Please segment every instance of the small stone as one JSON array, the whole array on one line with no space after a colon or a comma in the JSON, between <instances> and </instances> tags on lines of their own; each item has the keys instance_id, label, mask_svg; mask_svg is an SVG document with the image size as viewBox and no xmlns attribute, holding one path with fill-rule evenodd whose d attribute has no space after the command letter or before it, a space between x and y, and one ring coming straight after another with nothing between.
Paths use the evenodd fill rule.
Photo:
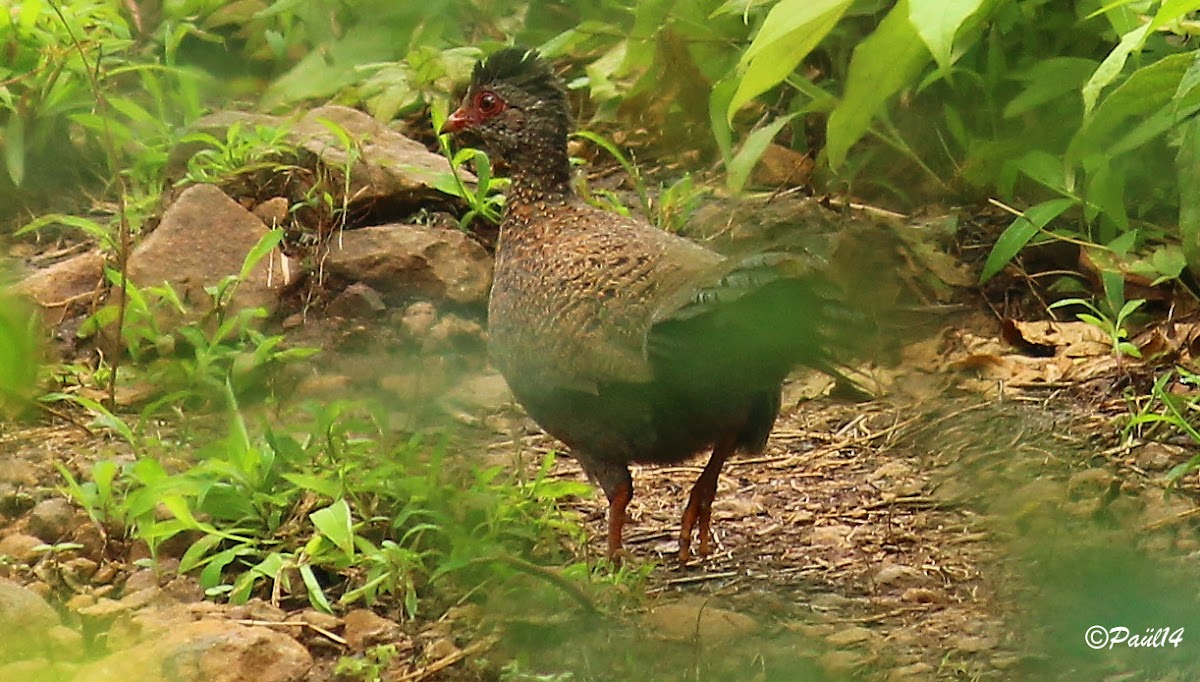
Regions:
<instances>
[{"instance_id":1,"label":"small stone","mask_svg":"<svg viewBox=\"0 0 1200 682\"><path fill-rule=\"evenodd\" d=\"M124 585L126 592L134 592L160 586L159 572L152 568L140 568L128 577Z\"/></svg>"},{"instance_id":2,"label":"small stone","mask_svg":"<svg viewBox=\"0 0 1200 682\"><path fill-rule=\"evenodd\" d=\"M33 497L27 492L8 482L0 482L0 514L8 516L19 516L33 507L34 503Z\"/></svg>"},{"instance_id":3,"label":"small stone","mask_svg":"<svg viewBox=\"0 0 1200 682\"><path fill-rule=\"evenodd\" d=\"M423 651L423 655L427 661L436 661L448 658L458 654L460 650L450 637L441 637L432 641L426 645Z\"/></svg>"},{"instance_id":4,"label":"small stone","mask_svg":"<svg viewBox=\"0 0 1200 682\"><path fill-rule=\"evenodd\" d=\"M437 321L437 309L431 302L419 301L408 306L404 311L400 321L402 326L410 337L420 339L426 336Z\"/></svg>"},{"instance_id":5,"label":"small stone","mask_svg":"<svg viewBox=\"0 0 1200 682\"><path fill-rule=\"evenodd\" d=\"M98 563L89 558L83 557L77 557L67 561L62 564L62 569L80 583L86 583L90 581L97 570Z\"/></svg>"},{"instance_id":6,"label":"small stone","mask_svg":"<svg viewBox=\"0 0 1200 682\"><path fill-rule=\"evenodd\" d=\"M934 668L931 664L924 662L916 662L911 664L897 668L891 671L887 679L891 682L907 682L911 680L922 680L931 679Z\"/></svg>"},{"instance_id":7,"label":"small stone","mask_svg":"<svg viewBox=\"0 0 1200 682\"><path fill-rule=\"evenodd\" d=\"M868 659L862 654L850 651L829 651L817 658L818 665L827 672L834 675L843 675L851 672L865 664Z\"/></svg>"},{"instance_id":8,"label":"small stone","mask_svg":"<svg viewBox=\"0 0 1200 682\"><path fill-rule=\"evenodd\" d=\"M1068 495L1071 499L1092 498L1100 499L1106 495L1116 478L1114 474L1103 468L1091 468L1073 474L1068 481L1067 486Z\"/></svg>"},{"instance_id":9,"label":"small stone","mask_svg":"<svg viewBox=\"0 0 1200 682\"><path fill-rule=\"evenodd\" d=\"M91 594L83 593L79 593L74 595L69 599L65 603L66 608L70 611L76 612L81 609L88 607L96 603L97 598Z\"/></svg>"},{"instance_id":10,"label":"small stone","mask_svg":"<svg viewBox=\"0 0 1200 682\"><path fill-rule=\"evenodd\" d=\"M127 682L131 680L170 680L174 682L300 682L306 679L314 661L308 651L293 638L265 627L241 625L224 620L203 620L175 625L153 639L141 642L82 667L73 679L77 682Z\"/></svg>"},{"instance_id":11,"label":"small stone","mask_svg":"<svg viewBox=\"0 0 1200 682\"><path fill-rule=\"evenodd\" d=\"M31 511L28 520L28 528L31 533L47 543L52 544L62 541L72 529L72 523L75 516L75 509L68 501L62 498L55 497L44 500L36 504Z\"/></svg>"},{"instance_id":12,"label":"small stone","mask_svg":"<svg viewBox=\"0 0 1200 682\"><path fill-rule=\"evenodd\" d=\"M253 215L257 217L269 228L274 228L278 227L286 222L289 211L289 203L286 197L279 196L271 198L256 205L252 210Z\"/></svg>"},{"instance_id":13,"label":"small stone","mask_svg":"<svg viewBox=\"0 0 1200 682\"><path fill-rule=\"evenodd\" d=\"M17 533L0 539L0 556L5 556L22 563L31 563L42 555L35 549L45 545L44 541L31 535Z\"/></svg>"},{"instance_id":14,"label":"small stone","mask_svg":"<svg viewBox=\"0 0 1200 682\"><path fill-rule=\"evenodd\" d=\"M311 609L307 609L296 614L297 619L311 626L329 631L334 631L343 626L343 620L336 616Z\"/></svg>"},{"instance_id":15,"label":"small stone","mask_svg":"<svg viewBox=\"0 0 1200 682\"><path fill-rule=\"evenodd\" d=\"M366 284L359 282L350 285L333 299L329 304L326 311L328 315L347 319L376 317L387 309L386 305L380 293Z\"/></svg>"},{"instance_id":16,"label":"small stone","mask_svg":"<svg viewBox=\"0 0 1200 682\"><path fill-rule=\"evenodd\" d=\"M1138 467L1148 472L1158 472L1165 471L1170 468L1181 454L1181 449L1155 442L1149 442L1137 448L1136 462Z\"/></svg>"},{"instance_id":17,"label":"small stone","mask_svg":"<svg viewBox=\"0 0 1200 682\"><path fill-rule=\"evenodd\" d=\"M811 544L821 546L841 546L847 543L846 539L852 531L851 527L841 524L836 524L825 526L817 526L813 527L810 539Z\"/></svg>"},{"instance_id":18,"label":"small stone","mask_svg":"<svg viewBox=\"0 0 1200 682\"><path fill-rule=\"evenodd\" d=\"M844 646L861 643L877 637L876 633L866 627L854 626L836 632L826 638L827 643L836 646Z\"/></svg>"},{"instance_id":19,"label":"small stone","mask_svg":"<svg viewBox=\"0 0 1200 682\"><path fill-rule=\"evenodd\" d=\"M648 629L663 639L678 641L688 641L698 637L702 643L716 643L751 634L758 629L758 623L750 616L712 606L706 599L690 598L675 603L656 606L645 617Z\"/></svg>"},{"instance_id":20,"label":"small stone","mask_svg":"<svg viewBox=\"0 0 1200 682\"><path fill-rule=\"evenodd\" d=\"M969 653L975 653L996 648L999 643L997 639L993 637L963 636L953 640L952 644L952 648Z\"/></svg>"},{"instance_id":21,"label":"small stone","mask_svg":"<svg viewBox=\"0 0 1200 682\"><path fill-rule=\"evenodd\" d=\"M929 579L919 570L907 565L886 563L874 576L874 583L878 586L885 586L904 583L912 584L928 583Z\"/></svg>"},{"instance_id":22,"label":"small stone","mask_svg":"<svg viewBox=\"0 0 1200 682\"><path fill-rule=\"evenodd\" d=\"M343 620L345 627L343 634L351 651L360 652L371 646L386 642L396 636L400 631L398 623L382 617L367 609L357 609L347 613Z\"/></svg>"},{"instance_id":23,"label":"small stone","mask_svg":"<svg viewBox=\"0 0 1200 682\"><path fill-rule=\"evenodd\" d=\"M901 600L908 603L943 603L945 599L943 594L932 589L921 587L913 587L905 590L901 596Z\"/></svg>"},{"instance_id":24,"label":"small stone","mask_svg":"<svg viewBox=\"0 0 1200 682\"><path fill-rule=\"evenodd\" d=\"M83 656L86 652L82 635L74 629L61 625L50 628L46 632L46 637L57 657L62 659L77 660Z\"/></svg>"}]
</instances>

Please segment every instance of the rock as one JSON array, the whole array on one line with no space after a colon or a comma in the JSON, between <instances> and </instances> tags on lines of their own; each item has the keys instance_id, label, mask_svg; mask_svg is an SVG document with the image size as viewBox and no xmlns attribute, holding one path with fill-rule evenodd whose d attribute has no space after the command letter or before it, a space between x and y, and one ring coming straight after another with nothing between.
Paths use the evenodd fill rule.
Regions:
<instances>
[{"instance_id":1,"label":"rock","mask_svg":"<svg viewBox=\"0 0 1200 682\"><path fill-rule=\"evenodd\" d=\"M22 486L34 486L39 483L36 468L26 460L15 458L11 458L0 462L0 482Z\"/></svg>"},{"instance_id":2,"label":"rock","mask_svg":"<svg viewBox=\"0 0 1200 682\"><path fill-rule=\"evenodd\" d=\"M1103 468L1090 468L1078 472L1072 475L1067 483L1067 491L1070 498L1076 500L1083 498L1100 499L1107 493L1115 480L1114 474Z\"/></svg>"},{"instance_id":3,"label":"rock","mask_svg":"<svg viewBox=\"0 0 1200 682\"><path fill-rule=\"evenodd\" d=\"M903 681L908 682L912 680L926 680L933 677L934 668L931 664L924 662L917 662L892 670L886 678L890 681L899 682Z\"/></svg>"},{"instance_id":4,"label":"rock","mask_svg":"<svg viewBox=\"0 0 1200 682\"><path fill-rule=\"evenodd\" d=\"M381 198L412 205L446 200L446 195L433 188L450 177L450 166L445 158L429 151L421 144L393 130L364 112L340 105L326 105L308 112L293 129L289 137L297 145L315 154L331 170L339 174L352 159L349 194L358 203L371 203ZM340 128L356 143L350 150L326 124L331 123Z\"/></svg>"},{"instance_id":5,"label":"rock","mask_svg":"<svg viewBox=\"0 0 1200 682\"><path fill-rule=\"evenodd\" d=\"M339 240L332 240L325 268L327 273L347 281L365 283L383 293L385 297L446 299L458 303L479 303L485 300L491 286L492 260L481 246L459 231L433 228L417 225L387 224L346 231Z\"/></svg>"},{"instance_id":6,"label":"rock","mask_svg":"<svg viewBox=\"0 0 1200 682\"><path fill-rule=\"evenodd\" d=\"M347 164L351 159L349 197L351 207L374 204L382 199L405 205L426 205L446 202L449 196L435 188L450 179L450 166L444 158L427 150L423 145L389 128L366 113L345 106L327 105L310 111L295 123L282 117L233 111L218 112L201 118L191 126L191 130L207 132L223 140L227 130L236 123L246 128L261 126L286 129L285 141L316 156L325 169L333 173L332 184L340 189ZM199 149L194 145L181 145L172 151L168 166L173 177L180 176L188 158ZM353 150L349 149L322 120L329 122L355 142ZM474 177L469 172L459 171L465 182L474 185Z\"/></svg>"},{"instance_id":7,"label":"rock","mask_svg":"<svg viewBox=\"0 0 1200 682\"><path fill-rule=\"evenodd\" d=\"M902 594L901 600L908 603L942 603L946 600L943 594L930 588L916 587L906 589Z\"/></svg>"},{"instance_id":8,"label":"rock","mask_svg":"<svg viewBox=\"0 0 1200 682\"><path fill-rule=\"evenodd\" d=\"M400 323L411 338L422 339L427 335L437 321L437 311L434 305L425 301L418 301L408 306L403 312Z\"/></svg>"},{"instance_id":9,"label":"rock","mask_svg":"<svg viewBox=\"0 0 1200 682\"><path fill-rule=\"evenodd\" d=\"M446 394L443 399L444 403L469 412L478 412L494 410L515 401L504 378L496 371L483 374L471 375Z\"/></svg>"},{"instance_id":10,"label":"rock","mask_svg":"<svg viewBox=\"0 0 1200 682\"><path fill-rule=\"evenodd\" d=\"M897 584L923 584L929 582L929 578L919 570L909 566L898 564L885 563L875 576L873 581L876 586L885 586Z\"/></svg>"},{"instance_id":11,"label":"rock","mask_svg":"<svg viewBox=\"0 0 1200 682\"><path fill-rule=\"evenodd\" d=\"M712 606L702 599L686 599L679 602L657 606L645 615L645 625L654 636L676 641L689 641L698 636L702 643L712 644L751 634L759 628L754 619L746 615Z\"/></svg>"},{"instance_id":12,"label":"rock","mask_svg":"<svg viewBox=\"0 0 1200 682\"><path fill-rule=\"evenodd\" d=\"M836 646L845 646L862 643L875 638L879 636L875 632L867 628L859 626L853 626L838 631L828 636L825 640L830 644Z\"/></svg>"},{"instance_id":13,"label":"rock","mask_svg":"<svg viewBox=\"0 0 1200 682\"><path fill-rule=\"evenodd\" d=\"M330 302L327 308L327 313L332 316L347 318L367 318L374 317L385 311L387 307L378 291L363 283L357 282L350 285Z\"/></svg>"},{"instance_id":14,"label":"rock","mask_svg":"<svg viewBox=\"0 0 1200 682\"><path fill-rule=\"evenodd\" d=\"M286 197L274 197L258 204L252 210L253 215L257 217L269 228L275 228L284 224L288 216L289 210L289 203Z\"/></svg>"},{"instance_id":15,"label":"rock","mask_svg":"<svg viewBox=\"0 0 1200 682\"><path fill-rule=\"evenodd\" d=\"M444 636L436 639L432 641L423 648L423 655L426 660L431 662L441 660L458 654L460 650L451 638Z\"/></svg>"},{"instance_id":16,"label":"rock","mask_svg":"<svg viewBox=\"0 0 1200 682\"><path fill-rule=\"evenodd\" d=\"M45 544L41 539L27 534L17 533L0 539L0 556L5 556L21 563L31 563L41 555L34 549Z\"/></svg>"},{"instance_id":17,"label":"rock","mask_svg":"<svg viewBox=\"0 0 1200 682\"><path fill-rule=\"evenodd\" d=\"M35 502L29 493L8 482L0 482L0 513L9 516L17 516L32 508Z\"/></svg>"},{"instance_id":18,"label":"rock","mask_svg":"<svg viewBox=\"0 0 1200 682\"><path fill-rule=\"evenodd\" d=\"M46 542L51 544L59 542L72 530L72 526L75 515L75 509L66 499L54 497L46 499L36 504L31 511L28 520L28 529L30 533Z\"/></svg>"},{"instance_id":19,"label":"rock","mask_svg":"<svg viewBox=\"0 0 1200 682\"><path fill-rule=\"evenodd\" d=\"M62 625L59 616L41 596L26 588L11 582L0 580L0 629L4 634L0 639L0 662L36 657L48 649L51 643L46 634L50 629ZM23 678L0 678L5 679L27 679Z\"/></svg>"},{"instance_id":20,"label":"rock","mask_svg":"<svg viewBox=\"0 0 1200 682\"><path fill-rule=\"evenodd\" d=\"M867 657L863 654L851 651L829 651L817 658L817 662L826 672L835 675L844 675L864 665L867 661Z\"/></svg>"},{"instance_id":21,"label":"rock","mask_svg":"<svg viewBox=\"0 0 1200 682\"><path fill-rule=\"evenodd\" d=\"M831 524L833 525L817 526L813 527L810 538L810 543L815 546L843 546L847 544L847 537L851 534L852 530L850 526L842 524Z\"/></svg>"},{"instance_id":22,"label":"rock","mask_svg":"<svg viewBox=\"0 0 1200 682\"><path fill-rule=\"evenodd\" d=\"M54 652L56 660L77 660L83 657L86 651L81 633L72 628L61 625L56 625L45 632L49 649Z\"/></svg>"},{"instance_id":23,"label":"rock","mask_svg":"<svg viewBox=\"0 0 1200 682\"><path fill-rule=\"evenodd\" d=\"M960 651L971 653L975 653L996 648L999 643L997 639L993 637L967 636L960 636L951 641L951 647Z\"/></svg>"},{"instance_id":24,"label":"rock","mask_svg":"<svg viewBox=\"0 0 1200 682\"><path fill-rule=\"evenodd\" d=\"M132 251L128 266L130 280L142 288L169 283L184 302L198 314L210 309L210 298L203 288L214 285L227 276L238 274L248 253L267 232L265 224L214 185L195 185L184 190L167 210L157 228ZM272 252L262 259L238 287L232 301L236 308L263 307L273 312L277 301L277 291L289 285L280 272L299 273L299 265L270 268L270 260L283 258L278 252Z\"/></svg>"},{"instance_id":25,"label":"rock","mask_svg":"<svg viewBox=\"0 0 1200 682\"><path fill-rule=\"evenodd\" d=\"M361 652L371 646L386 642L396 636L400 632L399 625L393 621L382 617L367 609L356 609L345 615L343 636L352 651Z\"/></svg>"},{"instance_id":26,"label":"rock","mask_svg":"<svg viewBox=\"0 0 1200 682\"><path fill-rule=\"evenodd\" d=\"M342 627L344 623L342 619L336 616L311 609L307 609L296 614L297 619L309 625L323 630L332 631Z\"/></svg>"},{"instance_id":27,"label":"rock","mask_svg":"<svg viewBox=\"0 0 1200 682\"><path fill-rule=\"evenodd\" d=\"M265 627L245 626L221 620L201 620L177 626L158 637L135 645L124 651L117 651L102 659L81 668L72 680L76 682L149 682L159 680L178 682L298 682L305 679L314 661L306 649L290 637Z\"/></svg>"},{"instance_id":28,"label":"rock","mask_svg":"<svg viewBox=\"0 0 1200 682\"><path fill-rule=\"evenodd\" d=\"M1181 448L1155 442L1150 442L1142 445L1137 449L1136 462L1138 467L1149 472L1158 472L1167 470L1184 454Z\"/></svg>"},{"instance_id":29,"label":"rock","mask_svg":"<svg viewBox=\"0 0 1200 682\"><path fill-rule=\"evenodd\" d=\"M30 299L41 308L44 319L49 323L57 321L64 312L63 303L75 299L83 299L96 290L103 279L104 256L98 251L90 251L70 258L33 273L13 287L14 291Z\"/></svg>"},{"instance_id":30,"label":"rock","mask_svg":"<svg viewBox=\"0 0 1200 682\"><path fill-rule=\"evenodd\" d=\"M159 587L160 583L159 571L153 568L141 568L132 573L125 582L124 589L128 592L133 592L154 587Z\"/></svg>"}]
</instances>

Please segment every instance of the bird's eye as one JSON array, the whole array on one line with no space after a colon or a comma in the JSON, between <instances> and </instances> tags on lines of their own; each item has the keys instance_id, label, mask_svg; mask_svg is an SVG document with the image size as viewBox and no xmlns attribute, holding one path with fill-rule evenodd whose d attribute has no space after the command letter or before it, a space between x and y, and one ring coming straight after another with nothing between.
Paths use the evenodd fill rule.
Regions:
<instances>
[{"instance_id":1,"label":"bird's eye","mask_svg":"<svg viewBox=\"0 0 1200 682\"><path fill-rule=\"evenodd\" d=\"M493 116L501 112L505 107L505 103L499 96L492 92L486 91L480 93L476 98L476 106L481 113L486 116Z\"/></svg>"}]
</instances>

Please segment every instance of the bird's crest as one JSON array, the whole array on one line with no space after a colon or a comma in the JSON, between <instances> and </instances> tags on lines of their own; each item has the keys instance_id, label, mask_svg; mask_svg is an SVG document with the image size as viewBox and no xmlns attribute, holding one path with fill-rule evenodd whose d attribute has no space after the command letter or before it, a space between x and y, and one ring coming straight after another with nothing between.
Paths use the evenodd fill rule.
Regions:
<instances>
[{"instance_id":1,"label":"bird's crest","mask_svg":"<svg viewBox=\"0 0 1200 682\"><path fill-rule=\"evenodd\" d=\"M550 67L537 50L520 47L508 47L495 52L488 58L477 63L473 73L473 81L476 85L506 82L532 93L542 94L547 90L556 93L562 93L562 86Z\"/></svg>"}]
</instances>

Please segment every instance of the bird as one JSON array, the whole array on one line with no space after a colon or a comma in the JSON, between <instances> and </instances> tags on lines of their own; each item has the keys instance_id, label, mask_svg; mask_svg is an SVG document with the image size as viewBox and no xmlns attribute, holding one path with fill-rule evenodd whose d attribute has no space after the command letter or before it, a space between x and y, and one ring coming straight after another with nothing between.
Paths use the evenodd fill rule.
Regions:
<instances>
[{"instance_id":1,"label":"bird","mask_svg":"<svg viewBox=\"0 0 1200 682\"><path fill-rule=\"evenodd\" d=\"M781 407L782 383L793 368L804 365L841 377L832 350L852 347L860 321L844 304L842 289L824 274L829 265L811 253L764 252L727 256L637 218L625 217L587 204L572 188L568 141L571 125L565 88L548 61L532 48L506 47L477 62L460 106L447 117L439 132L472 138L510 178L495 256L494 276L488 304L488 346L490 357L529 416L545 431L562 442L607 498L607 556L618 562L624 554L622 534L634 488L629 464L676 464L710 452L708 462L690 490L680 525L678 560L689 562L695 536L700 556L712 553L712 507L723 465L733 454L762 452Z\"/></svg>"}]
</instances>

